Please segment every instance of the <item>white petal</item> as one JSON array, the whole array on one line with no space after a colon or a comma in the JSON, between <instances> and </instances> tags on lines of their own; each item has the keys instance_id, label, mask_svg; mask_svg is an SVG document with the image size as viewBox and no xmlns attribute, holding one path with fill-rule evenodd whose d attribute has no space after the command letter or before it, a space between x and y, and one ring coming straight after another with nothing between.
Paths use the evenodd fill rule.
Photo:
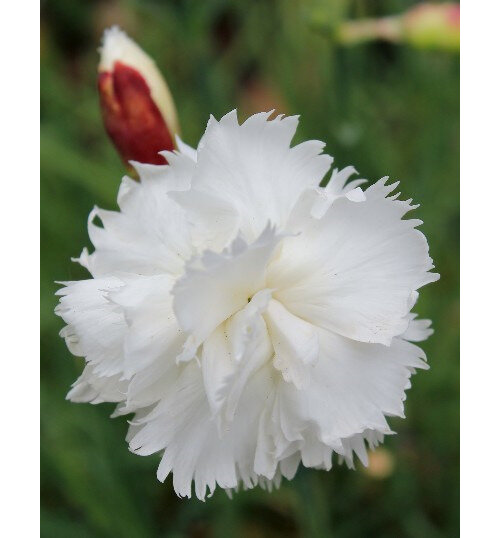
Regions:
<instances>
[{"instance_id":1,"label":"white petal","mask_svg":"<svg viewBox=\"0 0 500 538\"><path fill-rule=\"evenodd\" d=\"M237 238L228 249L220 254L208 251L202 257L193 259L188 263L185 274L176 284L173 289L175 313L182 329L190 334L183 353L178 360L188 360L194 356L198 347L213 331L218 325L247 304L249 299L263 286L266 267L281 236L277 235L269 226L253 244L246 244L241 238Z\"/></svg>"},{"instance_id":2,"label":"white petal","mask_svg":"<svg viewBox=\"0 0 500 538\"><path fill-rule=\"evenodd\" d=\"M291 480L295 475L301 460L301 455L299 451L298 451L284 459L280 461L280 471L283 476L289 480Z\"/></svg>"},{"instance_id":3,"label":"white petal","mask_svg":"<svg viewBox=\"0 0 500 538\"><path fill-rule=\"evenodd\" d=\"M372 450L379 445L383 441L384 435L377 431L368 429L363 432L342 440L342 451L340 452L348 467L354 470L354 454L357 454L364 466L368 466L368 455L366 449L365 443L367 443L369 448Z\"/></svg>"},{"instance_id":4,"label":"white petal","mask_svg":"<svg viewBox=\"0 0 500 538\"><path fill-rule=\"evenodd\" d=\"M393 189L380 182L366 190L367 201L354 203L344 197L336 200L328 212L300 235L285 239L280 255L270 268L269 286L276 289L274 296L292 312L307 321L356 340L389 345L393 337L404 332L408 325L407 316L415 301L415 290L439 277L428 271L433 268L425 236L414 228L420 221L400 219L412 207L407 203L384 197Z\"/></svg>"},{"instance_id":5,"label":"white petal","mask_svg":"<svg viewBox=\"0 0 500 538\"><path fill-rule=\"evenodd\" d=\"M114 271L127 271L142 274L156 274L164 272L179 274L183 267L184 261L192 255L189 227L183 211L168 193L188 189L195 164L190 158L172 152L169 165L156 165L133 163L141 178L140 183L124 176L118 196L120 212L106 211L95 207L89 217L89 235L96 251L82 260L94 276L104 275ZM96 218L102 222L103 228L95 222Z\"/></svg>"},{"instance_id":6,"label":"white petal","mask_svg":"<svg viewBox=\"0 0 500 538\"><path fill-rule=\"evenodd\" d=\"M306 438L302 446L300 451L302 462L305 467L310 467L320 469L330 470L331 468L332 449L318 440L316 436L310 433Z\"/></svg>"},{"instance_id":7,"label":"white petal","mask_svg":"<svg viewBox=\"0 0 500 538\"><path fill-rule=\"evenodd\" d=\"M321 442L339 451L339 444L345 439L368 429L387 434L391 432L384 416L404 416L403 404L408 381L413 368L426 368L423 352L416 346L397 338L389 348L382 345L356 342L322 330L320 337L320 357L315 367L311 371L311 381L307 390L296 391L291 384L284 383L280 386L281 412L285 415L279 420L282 424L285 418L297 428L302 428L302 436L312 428Z\"/></svg>"},{"instance_id":8,"label":"white petal","mask_svg":"<svg viewBox=\"0 0 500 538\"><path fill-rule=\"evenodd\" d=\"M174 280L168 275L157 275L155 276L122 276L124 286L116 291L109 294L109 299L121 307L127 322L128 328L124 344L124 374L127 379L134 374L150 365L158 359L166 361L175 359L180 350L185 337L179 327L172 308L172 300L171 291Z\"/></svg>"},{"instance_id":9,"label":"white petal","mask_svg":"<svg viewBox=\"0 0 500 538\"><path fill-rule=\"evenodd\" d=\"M187 144L177 135L176 136L176 143L180 153L188 157L195 162L197 161L197 150L193 148Z\"/></svg>"},{"instance_id":10,"label":"white petal","mask_svg":"<svg viewBox=\"0 0 500 538\"><path fill-rule=\"evenodd\" d=\"M246 344L244 354L229 386L225 409L224 419L228 421L233 421L237 412L241 407L240 400L243 392L252 376L263 367L266 366L270 369L269 363L273 351L265 323L261 315L258 315L253 322L252 336Z\"/></svg>"},{"instance_id":11,"label":"white petal","mask_svg":"<svg viewBox=\"0 0 500 538\"><path fill-rule=\"evenodd\" d=\"M213 415L219 409L223 402L223 395L222 391L231 375L233 374L236 367L235 359L231 355L227 334L225 330L224 324L221 324L204 343L201 360L204 385L210 407Z\"/></svg>"},{"instance_id":12,"label":"white petal","mask_svg":"<svg viewBox=\"0 0 500 538\"><path fill-rule=\"evenodd\" d=\"M274 454L274 446L272 434L272 428L269 432L270 420L270 414L268 409L265 409L260 416L256 450L254 464L255 472L268 479L272 479L276 473L278 461Z\"/></svg>"},{"instance_id":13,"label":"white petal","mask_svg":"<svg viewBox=\"0 0 500 538\"><path fill-rule=\"evenodd\" d=\"M257 325L261 323L261 314L265 311L271 299L271 290L265 289L256 293L244 308L238 312L228 320L226 329L232 356L236 361L240 362L247 350L248 344L258 336L258 329Z\"/></svg>"},{"instance_id":14,"label":"white petal","mask_svg":"<svg viewBox=\"0 0 500 538\"><path fill-rule=\"evenodd\" d=\"M143 425L130 441L130 449L143 456L165 448L164 454L158 470L158 477L162 482L169 473L173 472L174 489L179 496L191 497L191 483L194 481L196 495L200 500L205 498L207 487L210 495L217 485L224 488L236 488L240 479L249 486L254 485L257 478L253 470L253 463L259 418L266 400L266 393L272 390L268 377L264 371L254 375L246 387L238 417L224 433L221 438L215 421L210 419L210 409L205 395L200 367L194 361L184 366L184 370L174 392L167 396L159 409L154 411L150 419L146 415Z\"/></svg>"},{"instance_id":15,"label":"white petal","mask_svg":"<svg viewBox=\"0 0 500 538\"><path fill-rule=\"evenodd\" d=\"M352 174L358 174L353 166L348 166L340 171L336 168L334 169L330 180L325 188L319 189L321 196L318 196L312 208L311 213L317 219L322 217L331 206L334 201L339 198L344 196L348 199L354 202L366 201L366 197L359 185L365 183L366 179L359 179L346 184L347 181Z\"/></svg>"},{"instance_id":16,"label":"white petal","mask_svg":"<svg viewBox=\"0 0 500 538\"><path fill-rule=\"evenodd\" d=\"M127 327L123 314L119 308L108 300L108 294L124 285L120 279L114 277L104 278L64 283L67 285L56 293L61 296L60 302L55 311L68 325L61 330L60 335L64 337L71 352L78 356L83 356L92 367L94 374L109 377L123 372L123 343L125 338Z\"/></svg>"},{"instance_id":17,"label":"white petal","mask_svg":"<svg viewBox=\"0 0 500 538\"><path fill-rule=\"evenodd\" d=\"M68 393L66 399L77 403L88 402L95 404L106 402L122 402L126 397L128 383L121 379L120 373L109 377L101 376L95 374L91 365L87 365L84 370L81 376L73 383L72 388Z\"/></svg>"},{"instance_id":18,"label":"white petal","mask_svg":"<svg viewBox=\"0 0 500 538\"><path fill-rule=\"evenodd\" d=\"M240 126L235 112L231 112L219 121L211 120L198 150L198 163L192 182L192 192L218 197L228 205L232 206L241 219L239 225L246 240L254 240L269 222L281 227L285 224L290 212L303 190L309 186L318 185L333 160L328 155L320 155L325 144L314 141L306 142L290 149L290 143L297 127L298 117L278 117L273 120L268 120L270 113L255 114ZM183 195L176 197L186 206L191 203L188 196ZM197 206L201 198L195 197Z\"/></svg>"},{"instance_id":19,"label":"white petal","mask_svg":"<svg viewBox=\"0 0 500 538\"><path fill-rule=\"evenodd\" d=\"M193 246L199 250L209 249L219 251L226 247L236 236L241 220L240 216L233 205L219 197L210 193L204 193L194 190L172 193L170 197L175 200L184 208L187 219L192 227L192 236Z\"/></svg>"},{"instance_id":20,"label":"white petal","mask_svg":"<svg viewBox=\"0 0 500 538\"><path fill-rule=\"evenodd\" d=\"M417 320L415 314L411 314L408 328L402 336L403 339L413 342L418 342L426 340L434 332L431 326L431 321L427 319Z\"/></svg>"},{"instance_id":21,"label":"white petal","mask_svg":"<svg viewBox=\"0 0 500 538\"><path fill-rule=\"evenodd\" d=\"M273 364L282 374L285 381L293 383L299 390L308 386L310 376L309 369L318 360L319 346L317 330L310 324L290 313L282 304L275 300L270 300L265 316L275 354Z\"/></svg>"},{"instance_id":22,"label":"white petal","mask_svg":"<svg viewBox=\"0 0 500 538\"><path fill-rule=\"evenodd\" d=\"M130 381L128 387L126 404L120 409L119 414L126 414L149 407L161 401L174 390L179 377L179 370L174 359L170 360L158 360L152 363L148 368L141 370L134 375Z\"/></svg>"}]
</instances>

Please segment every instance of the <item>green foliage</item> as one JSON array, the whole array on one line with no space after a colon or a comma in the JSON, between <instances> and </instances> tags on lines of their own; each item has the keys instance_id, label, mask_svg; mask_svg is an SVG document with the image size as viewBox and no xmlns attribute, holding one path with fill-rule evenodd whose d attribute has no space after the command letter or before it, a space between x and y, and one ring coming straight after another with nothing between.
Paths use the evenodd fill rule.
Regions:
<instances>
[{"instance_id":1,"label":"green foliage","mask_svg":"<svg viewBox=\"0 0 500 538\"><path fill-rule=\"evenodd\" d=\"M456 56L376 43L343 50L314 28L314 9L337 17L376 16L402 11L412 3L401 0L303 1L295 0L239 2L224 1L86 1L46 0L42 11L41 216L42 268L41 314L42 396L42 536L49 538L88 537L315 537L458 537L458 369L458 140L459 66ZM424 344L432 369L417 376L408 397L405 421L391 421L398 434L385 443L394 461L394 472L378 480L361 470L353 472L337 466L329 473L301 468L296 478L271 494L258 489L237 494L231 502L220 490L206 502L176 498L169 480L163 485L155 480L156 457L141 458L129 453L124 439L127 426L125 419L108 419L113 407L69 404L63 397L83 366L80 360L72 358L57 334L63 323L54 316L56 281L85 278L85 271L69 261L88 243L86 217L94 204L114 209L117 189L124 169L102 129L95 86L98 40L103 27L117 21L156 59L167 78L178 107L184 140L195 145L211 112L218 117L236 106L241 116L275 106L281 112L302 114L297 141L314 137L325 141L338 166L354 164L362 176L374 180L386 174L401 181L401 191L422 205L415 214L421 218L441 280L422 292L417 311L434 320L435 335Z\"/></svg>"}]
</instances>

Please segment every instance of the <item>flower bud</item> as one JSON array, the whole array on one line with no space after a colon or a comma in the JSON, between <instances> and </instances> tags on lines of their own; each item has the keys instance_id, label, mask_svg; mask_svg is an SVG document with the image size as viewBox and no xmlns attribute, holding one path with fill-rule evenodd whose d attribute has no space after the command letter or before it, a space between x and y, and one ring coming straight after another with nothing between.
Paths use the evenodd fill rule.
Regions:
<instances>
[{"instance_id":1,"label":"flower bud","mask_svg":"<svg viewBox=\"0 0 500 538\"><path fill-rule=\"evenodd\" d=\"M98 88L103 119L106 130L121 157L127 165L130 160L153 164L165 164L165 159L157 152L173 149L175 138L178 128L175 106L167 85L153 60L118 27L114 26L104 32L100 63L98 67Z\"/></svg>"},{"instance_id":2,"label":"flower bud","mask_svg":"<svg viewBox=\"0 0 500 538\"><path fill-rule=\"evenodd\" d=\"M460 47L460 5L453 3L434 4L430 3L421 3L400 15L395 15L379 18L358 19L341 23L334 31L335 39L345 45L354 45L375 40L383 40L395 43L407 43L417 48L458 51Z\"/></svg>"},{"instance_id":3,"label":"flower bud","mask_svg":"<svg viewBox=\"0 0 500 538\"><path fill-rule=\"evenodd\" d=\"M420 48L458 50L460 46L460 8L459 4L449 3L438 4L424 3L416 6L406 13L403 20L403 32L405 40L415 46Z\"/></svg>"}]
</instances>

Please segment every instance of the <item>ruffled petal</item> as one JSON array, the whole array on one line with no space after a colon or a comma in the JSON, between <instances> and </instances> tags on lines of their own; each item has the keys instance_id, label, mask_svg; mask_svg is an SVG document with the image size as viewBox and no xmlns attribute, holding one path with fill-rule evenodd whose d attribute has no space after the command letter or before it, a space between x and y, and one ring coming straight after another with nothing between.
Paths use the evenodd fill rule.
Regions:
<instances>
[{"instance_id":1,"label":"ruffled petal","mask_svg":"<svg viewBox=\"0 0 500 538\"><path fill-rule=\"evenodd\" d=\"M167 273L177 275L182 272L185 261L191 257L193 250L191 243L190 230L183 211L168 193L189 188L194 164L189 158L176 154L168 157L172 164L161 166L133 163L142 179L139 183L127 177L123 178L118 197L118 201L121 211L117 212L94 208L89 217L88 226L90 238L95 248L95 252L89 255L86 249L78 261L88 269L94 277L103 276L115 272L129 272L146 275Z\"/></svg>"},{"instance_id":2,"label":"ruffled petal","mask_svg":"<svg viewBox=\"0 0 500 538\"><path fill-rule=\"evenodd\" d=\"M86 362L91 365L93 374L99 376L110 377L123 372L123 343L126 336L127 326L125 319L121 310L108 299L109 293L122 287L123 283L119 278L109 277L71 282L67 282L64 287L56 292L61 298L55 312L68 324L61 330L60 335L65 338L69 350L75 355L85 357Z\"/></svg>"},{"instance_id":3,"label":"ruffled petal","mask_svg":"<svg viewBox=\"0 0 500 538\"><path fill-rule=\"evenodd\" d=\"M173 311L171 291L174 281L170 275L141 276L135 276L123 275L122 279L124 286L109 294L109 300L120 308L127 322L127 330L123 348L124 361L123 372L125 377L129 379L138 372L148 367L157 360L169 361L175 359L181 349L185 336L180 329Z\"/></svg>"},{"instance_id":4,"label":"ruffled petal","mask_svg":"<svg viewBox=\"0 0 500 538\"><path fill-rule=\"evenodd\" d=\"M151 414L141 419L142 424L130 441L130 449L140 455L151 454L159 450L165 449L158 471L158 477L162 482L172 471L174 488L179 496L191 496L193 481L196 496L200 499L204 499L207 493L211 495L217 485L226 489L236 488L241 480L247 487L253 487L258 481L258 476L253 470L255 454L255 445L260 415L265 404L267 395L273 390L269 377L264 370L259 371L249 381L245 388L238 417L221 435L211 414L203 387L201 370L195 361L183 366L183 372L175 388Z\"/></svg>"},{"instance_id":5,"label":"ruffled petal","mask_svg":"<svg viewBox=\"0 0 500 538\"><path fill-rule=\"evenodd\" d=\"M311 323L359 341L389 345L393 337L404 332L408 326L408 314L414 303L416 289L438 279L439 275L429 272L433 268L425 236L415 228L421 221L401 219L412 207L409 202L402 202L387 196L394 188L381 180L366 191L366 201L355 203L344 197L337 199L322 219L317 219L300 235L285 239L280 255L269 269L268 286L278 289L273 295L292 312Z\"/></svg>"},{"instance_id":6,"label":"ruffled petal","mask_svg":"<svg viewBox=\"0 0 500 538\"><path fill-rule=\"evenodd\" d=\"M309 368L318 360L319 350L319 341L317 331L315 327L290 313L282 304L275 300L271 300L267 308L265 316L270 333L275 355L273 364L282 374L285 381L293 383L297 389L304 389L310 381Z\"/></svg>"},{"instance_id":7,"label":"ruffled petal","mask_svg":"<svg viewBox=\"0 0 500 538\"><path fill-rule=\"evenodd\" d=\"M222 392L228 380L234 372L236 367L236 361L231 355L227 333L223 324L221 324L204 343L202 352L201 361L204 385L209 405L213 414L215 414L223 403L223 396Z\"/></svg>"},{"instance_id":8,"label":"ruffled petal","mask_svg":"<svg viewBox=\"0 0 500 538\"><path fill-rule=\"evenodd\" d=\"M173 289L175 314L182 329L190 334L179 360L189 360L194 356L198 348L217 326L246 305L251 297L264 286L265 270L277 245L282 238L274 229L267 227L255 242L248 244L239 237L232 243L231 247L219 254L209 251L205 252L201 257L195 258L188 263L185 274L175 285Z\"/></svg>"},{"instance_id":9,"label":"ruffled petal","mask_svg":"<svg viewBox=\"0 0 500 538\"><path fill-rule=\"evenodd\" d=\"M316 432L315 438L342 454L342 440L367 430L373 430L385 434L392 433L386 422L386 416L396 416L405 417L403 404L408 381L415 368L427 368L422 350L416 346L399 338L394 339L393 343L389 348L379 344L368 344L354 341L325 331L320 332L320 359L311 369L311 379L308 390L298 391L290 384L282 383L279 388L280 407L282 415L279 422L284 422L285 434L292 438L303 438L308 430ZM286 422L292 424L295 431L292 437L287 431Z\"/></svg>"},{"instance_id":10,"label":"ruffled petal","mask_svg":"<svg viewBox=\"0 0 500 538\"><path fill-rule=\"evenodd\" d=\"M234 213L239 216L239 223L233 222L233 226L238 225L247 240L252 241L259 235L269 222L280 227L284 226L292 209L303 190L309 186L318 185L333 161L330 156L321 154L325 144L317 141L309 141L290 148L290 144L298 123L298 117L281 117L269 120L271 113L254 114L239 126L235 110L217 121L212 117L199 148L197 166L192 181L192 188L189 194L177 194L176 199L185 207L201 204L201 194L221 198L220 206L233 207ZM236 234L237 228L232 229Z\"/></svg>"},{"instance_id":11,"label":"ruffled petal","mask_svg":"<svg viewBox=\"0 0 500 538\"><path fill-rule=\"evenodd\" d=\"M408 316L409 320L409 324L407 330L403 333L402 338L411 342L420 342L425 340L432 335L434 331L431 327L431 320L425 319L420 320L416 319L417 315L412 313Z\"/></svg>"},{"instance_id":12,"label":"ruffled petal","mask_svg":"<svg viewBox=\"0 0 500 538\"><path fill-rule=\"evenodd\" d=\"M120 373L109 377L101 376L95 374L92 366L88 364L79 378L73 384L71 389L67 394L66 399L76 403L89 403L96 404L104 402L120 402L125 401L128 387L128 382L121 379Z\"/></svg>"}]
</instances>

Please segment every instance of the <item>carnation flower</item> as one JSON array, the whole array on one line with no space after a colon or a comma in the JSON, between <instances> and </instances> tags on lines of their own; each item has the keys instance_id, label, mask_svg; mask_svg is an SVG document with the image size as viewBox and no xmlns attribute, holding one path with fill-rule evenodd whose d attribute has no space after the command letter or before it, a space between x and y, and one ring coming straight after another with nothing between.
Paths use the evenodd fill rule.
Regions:
<instances>
[{"instance_id":1,"label":"carnation flower","mask_svg":"<svg viewBox=\"0 0 500 538\"><path fill-rule=\"evenodd\" d=\"M134 413L127 438L131 451L139 455L162 454L157 475L162 482L172 472L176 494L190 497L192 486L201 500L218 486L227 490L258 485L270 488L294 476L300 463L307 467L330 470L334 453L352 468L355 454L367 465L366 445L372 449L391 433L386 417L403 416L404 395L416 368L427 368L424 353L415 344L431 335L430 323L411 314L420 287L436 279L425 236L416 228L422 221L402 218L414 207L410 201L400 201L385 177L362 191L363 180L348 181L355 169L334 170L326 187L319 186L334 160L323 152L324 143L313 140L290 147L299 119L258 113L239 125L235 110L217 122L212 116L196 151L178 140L179 151L164 153L169 165L134 164L141 182L124 177L118 196L119 212L95 208L89 216L89 235L95 249L91 255L85 248L78 261L91 272L92 279L64 283L57 312L67 324L61 333L72 353L85 358L86 367L67 396L74 402L117 402L115 416Z\"/></svg>"}]
</instances>

